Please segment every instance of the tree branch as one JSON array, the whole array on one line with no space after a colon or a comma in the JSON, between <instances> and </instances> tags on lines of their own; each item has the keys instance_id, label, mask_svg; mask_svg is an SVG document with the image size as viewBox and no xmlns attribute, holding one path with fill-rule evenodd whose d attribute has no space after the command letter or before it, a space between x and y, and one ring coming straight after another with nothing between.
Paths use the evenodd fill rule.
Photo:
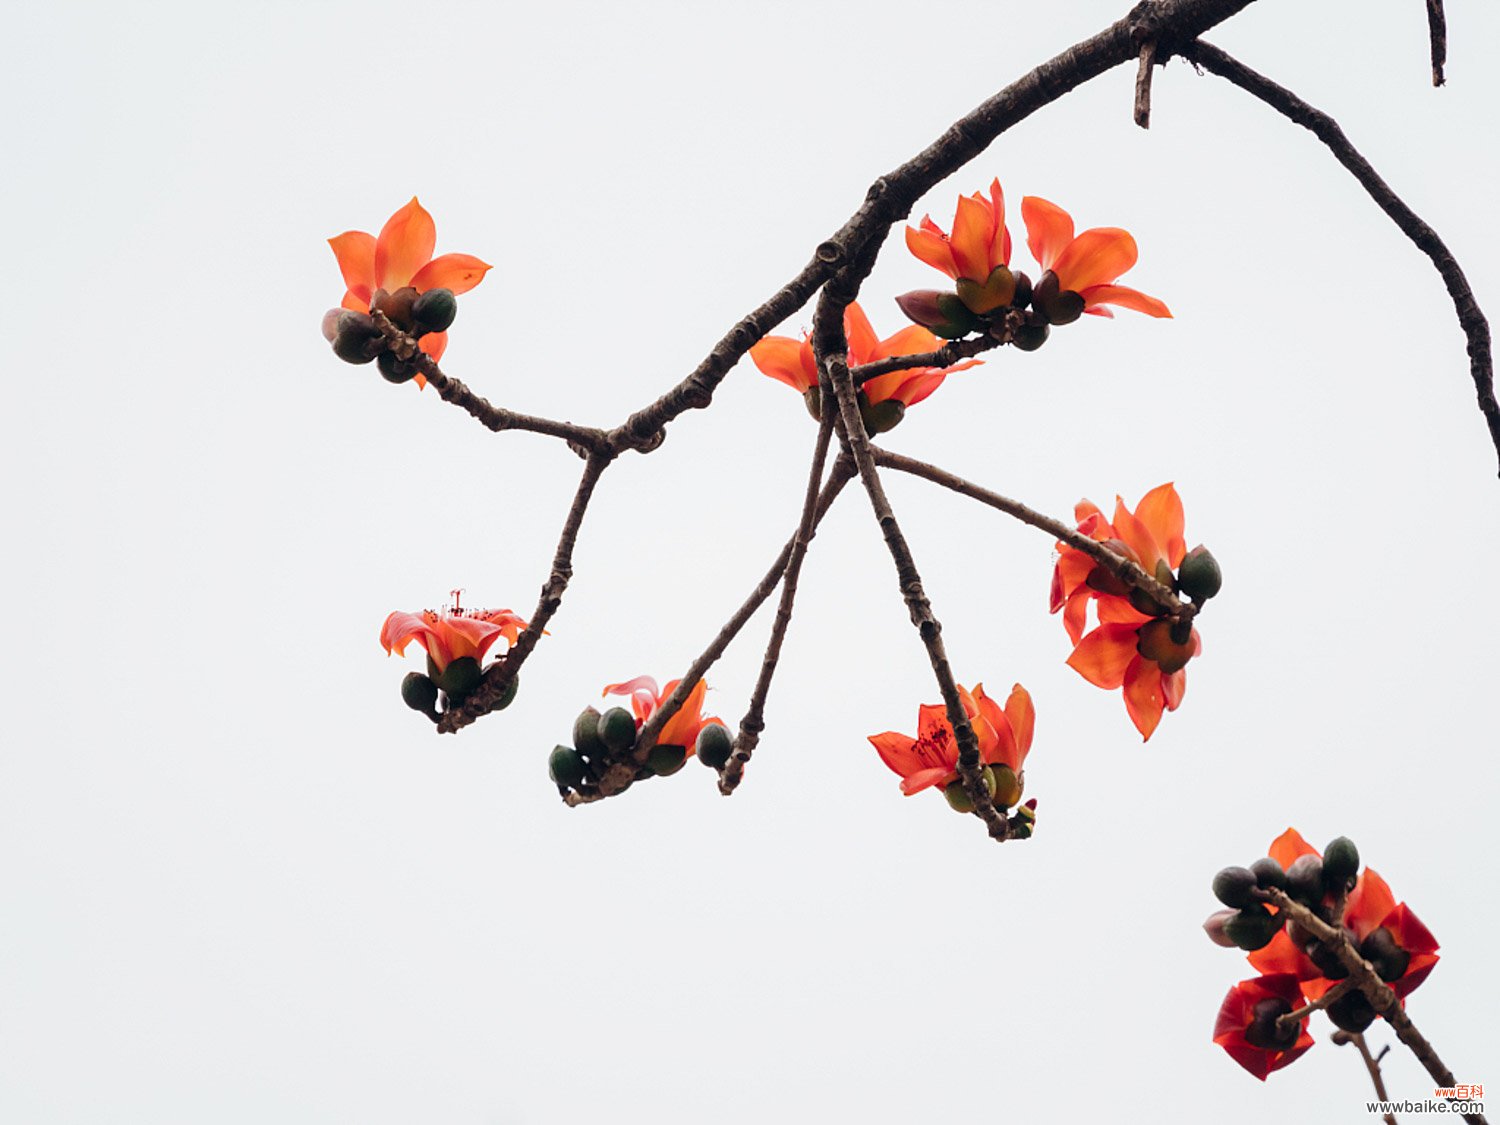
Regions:
<instances>
[{"instance_id":1,"label":"tree branch","mask_svg":"<svg viewBox=\"0 0 1500 1125\"><path fill-rule=\"evenodd\" d=\"M1349 1032L1342 1029L1336 1029L1330 1038L1337 1045L1354 1044L1359 1052L1374 1086L1378 1099L1384 1103L1390 1100L1384 1084L1378 1060L1371 1055L1362 1033ZM1387 1112L1382 1115L1382 1121L1387 1125L1397 1125L1397 1121L1393 1113Z\"/></svg>"},{"instance_id":2,"label":"tree branch","mask_svg":"<svg viewBox=\"0 0 1500 1125\"><path fill-rule=\"evenodd\" d=\"M1303 101L1293 93L1247 67L1214 46L1202 41L1181 46L1178 53L1252 94L1289 119L1311 131L1359 182L1374 201L1433 263L1443 279L1466 337L1471 371L1480 410L1484 415L1496 453L1500 456L1500 405L1495 398L1489 326L1457 261L1433 229L1420 219L1391 189L1351 143L1333 118Z\"/></svg>"},{"instance_id":3,"label":"tree branch","mask_svg":"<svg viewBox=\"0 0 1500 1125\"><path fill-rule=\"evenodd\" d=\"M931 352L889 357L850 368L856 388L872 379L891 372L921 367L945 368L981 353L1001 346L1004 341L987 335L981 335L950 342Z\"/></svg>"},{"instance_id":4,"label":"tree branch","mask_svg":"<svg viewBox=\"0 0 1500 1125\"><path fill-rule=\"evenodd\" d=\"M1444 0L1426 0L1429 29L1432 81L1435 88L1445 85L1444 67L1446 62L1447 44L1446 20L1444 10Z\"/></svg>"}]
</instances>

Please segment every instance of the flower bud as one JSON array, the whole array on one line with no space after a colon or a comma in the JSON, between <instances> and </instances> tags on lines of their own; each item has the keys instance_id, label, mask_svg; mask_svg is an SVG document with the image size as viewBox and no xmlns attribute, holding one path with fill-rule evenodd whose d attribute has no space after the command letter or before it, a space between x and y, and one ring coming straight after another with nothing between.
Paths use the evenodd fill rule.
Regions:
<instances>
[{"instance_id":1,"label":"flower bud","mask_svg":"<svg viewBox=\"0 0 1500 1125\"><path fill-rule=\"evenodd\" d=\"M519 674L513 676L502 691L495 704L495 710L503 710L507 708L515 701L519 688Z\"/></svg>"},{"instance_id":2,"label":"flower bud","mask_svg":"<svg viewBox=\"0 0 1500 1125\"><path fill-rule=\"evenodd\" d=\"M1285 889L1287 880L1285 871L1277 860L1269 857L1265 857L1250 864L1250 870L1254 874L1258 886L1263 889L1268 889L1272 888Z\"/></svg>"},{"instance_id":3,"label":"flower bud","mask_svg":"<svg viewBox=\"0 0 1500 1125\"><path fill-rule=\"evenodd\" d=\"M1212 879L1212 892L1217 899L1226 906L1235 909L1246 908L1258 903L1252 892L1258 887L1256 877L1250 869L1238 866L1222 868Z\"/></svg>"},{"instance_id":4,"label":"flower bud","mask_svg":"<svg viewBox=\"0 0 1500 1125\"><path fill-rule=\"evenodd\" d=\"M1325 1009L1327 1015L1334 1024L1344 1031L1357 1034L1367 1029L1374 1021L1377 1014L1363 992L1357 989L1353 989L1337 999Z\"/></svg>"},{"instance_id":5,"label":"flower bud","mask_svg":"<svg viewBox=\"0 0 1500 1125\"><path fill-rule=\"evenodd\" d=\"M1410 953L1399 945L1389 930L1378 928L1369 933L1358 947L1359 954L1370 963L1382 980L1388 982L1397 980L1405 974L1410 962Z\"/></svg>"},{"instance_id":6,"label":"flower bud","mask_svg":"<svg viewBox=\"0 0 1500 1125\"><path fill-rule=\"evenodd\" d=\"M334 323L333 351L342 359L352 364L363 364L374 360L376 356L385 354L386 342L384 337L374 325L373 320L366 314L350 310L343 310Z\"/></svg>"},{"instance_id":7,"label":"flower bud","mask_svg":"<svg viewBox=\"0 0 1500 1125\"><path fill-rule=\"evenodd\" d=\"M1210 915L1203 923L1203 928L1209 939L1217 945L1227 948L1237 948L1236 943L1225 933L1225 924L1231 918L1235 917L1238 912L1234 910L1222 910Z\"/></svg>"},{"instance_id":8,"label":"flower bud","mask_svg":"<svg viewBox=\"0 0 1500 1125\"><path fill-rule=\"evenodd\" d=\"M337 336L339 320L347 310L337 307L329 310L324 314L321 325L321 331L327 341L331 344Z\"/></svg>"},{"instance_id":9,"label":"flower bud","mask_svg":"<svg viewBox=\"0 0 1500 1125\"><path fill-rule=\"evenodd\" d=\"M955 779L945 787L944 794L950 807L960 813L974 813L976 806L965 788L961 779Z\"/></svg>"},{"instance_id":10,"label":"flower bud","mask_svg":"<svg viewBox=\"0 0 1500 1125\"><path fill-rule=\"evenodd\" d=\"M1159 618L1140 627L1138 635L1137 650L1143 657L1156 663L1164 674L1172 674L1182 669L1194 654L1194 646L1190 637L1186 644L1176 644L1171 637L1173 623Z\"/></svg>"},{"instance_id":11,"label":"flower bud","mask_svg":"<svg viewBox=\"0 0 1500 1125\"><path fill-rule=\"evenodd\" d=\"M1200 603L1216 595L1222 587L1222 573L1215 557L1203 546L1199 545L1185 555L1179 567L1177 582L1179 590L1196 603Z\"/></svg>"},{"instance_id":12,"label":"flower bud","mask_svg":"<svg viewBox=\"0 0 1500 1125\"><path fill-rule=\"evenodd\" d=\"M619 707L613 707L602 714L598 722L598 736L609 750L615 753L622 753L634 746L637 730L634 719L628 711Z\"/></svg>"},{"instance_id":13,"label":"flower bud","mask_svg":"<svg viewBox=\"0 0 1500 1125\"><path fill-rule=\"evenodd\" d=\"M986 769L986 774L992 774L994 784L990 794L996 806L1002 808L1010 808L1019 803L1024 791L1024 778L1016 774L1009 766L1002 763L996 763Z\"/></svg>"},{"instance_id":14,"label":"flower bud","mask_svg":"<svg viewBox=\"0 0 1500 1125\"><path fill-rule=\"evenodd\" d=\"M1348 976L1349 971L1333 948L1316 939L1304 944L1303 951L1324 977L1330 980L1341 980Z\"/></svg>"},{"instance_id":15,"label":"flower bud","mask_svg":"<svg viewBox=\"0 0 1500 1125\"><path fill-rule=\"evenodd\" d=\"M459 702L474 690L482 681L483 673L478 662L474 657L458 657L449 663L436 683L449 697L450 701Z\"/></svg>"},{"instance_id":16,"label":"flower bud","mask_svg":"<svg viewBox=\"0 0 1500 1125\"><path fill-rule=\"evenodd\" d=\"M1033 308L1047 319L1050 324L1059 326L1073 323L1083 314L1085 302L1082 296L1073 291L1061 291L1057 275L1048 269L1035 285L1032 295Z\"/></svg>"},{"instance_id":17,"label":"flower bud","mask_svg":"<svg viewBox=\"0 0 1500 1125\"><path fill-rule=\"evenodd\" d=\"M1264 905L1257 903L1239 911L1224 922L1224 933L1235 945L1243 950L1250 951L1261 949L1271 942L1282 923L1280 918L1272 915Z\"/></svg>"},{"instance_id":18,"label":"flower bud","mask_svg":"<svg viewBox=\"0 0 1500 1125\"><path fill-rule=\"evenodd\" d=\"M957 339L974 330L979 324L978 320L955 293L933 290L920 290L907 293L895 298L897 304L908 318L928 329L938 336L949 339Z\"/></svg>"},{"instance_id":19,"label":"flower bud","mask_svg":"<svg viewBox=\"0 0 1500 1125\"><path fill-rule=\"evenodd\" d=\"M456 297L451 289L437 288L421 293L411 304L410 313L418 336L431 332L445 332L456 318L457 308Z\"/></svg>"},{"instance_id":20,"label":"flower bud","mask_svg":"<svg viewBox=\"0 0 1500 1125\"><path fill-rule=\"evenodd\" d=\"M807 410L814 420L821 422L822 414L821 388L815 386L808 389L803 396Z\"/></svg>"},{"instance_id":21,"label":"flower bud","mask_svg":"<svg viewBox=\"0 0 1500 1125\"><path fill-rule=\"evenodd\" d=\"M1025 352L1034 352L1047 342L1050 335L1050 327L1045 322L1038 324L1026 323L1013 331L1011 343L1018 349Z\"/></svg>"},{"instance_id":22,"label":"flower bud","mask_svg":"<svg viewBox=\"0 0 1500 1125\"><path fill-rule=\"evenodd\" d=\"M983 283L967 278L958 278L956 284L956 292L959 299L970 312L981 316L994 310L1011 304L1015 294L1017 285L1015 276L1006 265L999 265L994 268Z\"/></svg>"},{"instance_id":23,"label":"flower bud","mask_svg":"<svg viewBox=\"0 0 1500 1125\"><path fill-rule=\"evenodd\" d=\"M1263 1050L1286 1050L1294 1046L1301 1033L1300 1022L1282 1030L1278 1023L1280 1017L1291 1013L1293 1009L1287 1001L1281 998L1269 997L1258 1002L1254 1007L1251 1021L1244 1031L1245 1040L1253 1047Z\"/></svg>"},{"instance_id":24,"label":"flower bud","mask_svg":"<svg viewBox=\"0 0 1500 1125\"><path fill-rule=\"evenodd\" d=\"M712 723L701 728L697 738L695 750L700 762L714 769L723 769L732 754L733 740L726 726L716 723Z\"/></svg>"},{"instance_id":25,"label":"flower bud","mask_svg":"<svg viewBox=\"0 0 1500 1125\"><path fill-rule=\"evenodd\" d=\"M400 360L391 351L382 351L378 357L378 366L382 376L389 382L396 384L400 384L410 381L418 372L417 366L411 362Z\"/></svg>"},{"instance_id":26,"label":"flower bud","mask_svg":"<svg viewBox=\"0 0 1500 1125\"><path fill-rule=\"evenodd\" d=\"M1032 283L1028 275L1021 271L1015 271L1016 287L1011 303L1016 309L1025 309L1031 300L1033 289Z\"/></svg>"},{"instance_id":27,"label":"flower bud","mask_svg":"<svg viewBox=\"0 0 1500 1125\"><path fill-rule=\"evenodd\" d=\"M646 764L658 776L670 776L682 768L686 760L686 748L680 745L656 744L649 752Z\"/></svg>"},{"instance_id":28,"label":"flower bud","mask_svg":"<svg viewBox=\"0 0 1500 1125\"><path fill-rule=\"evenodd\" d=\"M1348 837L1340 836L1331 841L1324 850L1322 872L1323 888L1330 893L1337 894L1346 892L1352 888L1360 863L1358 851L1354 843Z\"/></svg>"},{"instance_id":29,"label":"flower bud","mask_svg":"<svg viewBox=\"0 0 1500 1125\"><path fill-rule=\"evenodd\" d=\"M1110 596L1128 597L1134 588L1125 583L1115 572L1101 565L1095 565L1085 579L1085 583L1089 588Z\"/></svg>"},{"instance_id":30,"label":"flower bud","mask_svg":"<svg viewBox=\"0 0 1500 1125\"><path fill-rule=\"evenodd\" d=\"M602 757L606 751L605 745L599 734L600 712L591 706L586 708L578 715L573 727L573 743L580 753L591 758Z\"/></svg>"},{"instance_id":31,"label":"flower bud","mask_svg":"<svg viewBox=\"0 0 1500 1125\"><path fill-rule=\"evenodd\" d=\"M586 767L583 759L574 748L558 745L551 753L548 764L549 778L561 788L577 788L586 775Z\"/></svg>"},{"instance_id":32,"label":"flower bud","mask_svg":"<svg viewBox=\"0 0 1500 1125\"><path fill-rule=\"evenodd\" d=\"M1287 869L1287 893L1293 898L1311 907L1321 902L1323 894L1322 875L1322 860L1318 856L1309 854L1298 857Z\"/></svg>"},{"instance_id":33,"label":"flower bud","mask_svg":"<svg viewBox=\"0 0 1500 1125\"><path fill-rule=\"evenodd\" d=\"M871 403L862 391L858 398L860 412L867 434L872 437L892 430L903 420L906 410L905 405L897 399L886 399L878 403Z\"/></svg>"},{"instance_id":34,"label":"flower bud","mask_svg":"<svg viewBox=\"0 0 1500 1125\"><path fill-rule=\"evenodd\" d=\"M419 672L411 672L406 675L401 684L402 697L407 706L419 712L430 713L435 710L438 697L438 688L431 678Z\"/></svg>"},{"instance_id":35,"label":"flower bud","mask_svg":"<svg viewBox=\"0 0 1500 1125\"><path fill-rule=\"evenodd\" d=\"M412 308L419 295L413 286L404 286L392 292L381 289L376 290L370 301L371 312L381 312L398 327L410 332L414 325Z\"/></svg>"}]
</instances>

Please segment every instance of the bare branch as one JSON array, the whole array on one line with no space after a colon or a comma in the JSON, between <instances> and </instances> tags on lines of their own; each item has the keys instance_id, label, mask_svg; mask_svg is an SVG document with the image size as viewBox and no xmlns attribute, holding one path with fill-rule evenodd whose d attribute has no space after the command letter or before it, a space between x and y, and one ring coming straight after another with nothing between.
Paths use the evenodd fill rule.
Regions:
<instances>
[{"instance_id":1,"label":"bare branch","mask_svg":"<svg viewBox=\"0 0 1500 1125\"><path fill-rule=\"evenodd\" d=\"M1370 1076L1379 1100L1385 1102L1389 1100L1379 1065L1379 1060L1371 1055L1362 1033L1353 1032L1337 1029L1330 1038L1333 1042L1340 1045L1351 1044L1356 1046ZM1382 1115L1382 1121L1387 1125L1397 1125L1397 1120L1393 1113L1387 1112Z\"/></svg>"},{"instance_id":2,"label":"bare branch","mask_svg":"<svg viewBox=\"0 0 1500 1125\"><path fill-rule=\"evenodd\" d=\"M1447 35L1444 0L1426 0L1429 29L1432 80L1434 87L1442 87L1446 81L1444 72L1447 50Z\"/></svg>"}]
</instances>

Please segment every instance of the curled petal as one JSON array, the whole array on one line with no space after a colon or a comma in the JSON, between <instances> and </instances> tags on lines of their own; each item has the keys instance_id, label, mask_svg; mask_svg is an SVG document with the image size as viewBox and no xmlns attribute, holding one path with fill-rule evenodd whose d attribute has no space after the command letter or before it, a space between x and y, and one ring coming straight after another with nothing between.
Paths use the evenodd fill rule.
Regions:
<instances>
[{"instance_id":1,"label":"curled petal","mask_svg":"<svg viewBox=\"0 0 1500 1125\"><path fill-rule=\"evenodd\" d=\"M644 675L625 682L607 685L601 693L601 697L611 695L632 695L639 691L645 690L649 692L653 698L659 699L661 695L657 682L652 676Z\"/></svg>"},{"instance_id":2,"label":"curled petal","mask_svg":"<svg viewBox=\"0 0 1500 1125\"><path fill-rule=\"evenodd\" d=\"M1112 305L1133 310L1158 318L1171 318L1172 314L1164 302L1132 288L1111 284L1101 284L1087 287L1079 291L1086 304L1085 312L1107 316L1112 315L1103 306Z\"/></svg>"},{"instance_id":3,"label":"curled petal","mask_svg":"<svg viewBox=\"0 0 1500 1125\"><path fill-rule=\"evenodd\" d=\"M848 360L852 366L868 362L875 357L879 346L879 340L867 316L856 302L852 302L845 308L844 319L845 334L848 346Z\"/></svg>"},{"instance_id":4,"label":"curled petal","mask_svg":"<svg viewBox=\"0 0 1500 1125\"><path fill-rule=\"evenodd\" d=\"M940 783L946 784L953 775L952 770L939 767L921 770L904 778L899 786L904 795L909 796Z\"/></svg>"},{"instance_id":5,"label":"curled petal","mask_svg":"<svg viewBox=\"0 0 1500 1125\"><path fill-rule=\"evenodd\" d=\"M1052 268L1059 257L1074 239L1074 225L1069 213L1041 197L1023 197L1021 208L1023 221L1027 229L1028 247L1044 271Z\"/></svg>"},{"instance_id":6,"label":"curled petal","mask_svg":"<svg viewBox=\"0 0 1500 1125\"><path fill-rule=\"evenodd\" d=\"M492 267L478 258L468 254L450 253L435 258L420 267L411 279L410 284L420 292L438 288L447 288L457 295L467 292L477 286Z\"/></svg>"},{"instance_id":7,"label":"curled petal","mask_svg":"<svg viewBox=\"0 0 1500 1125\"><path fill-rule=\"evenodd\" d=\"M960 275L954 261L948 240L928 217L924 217L922 229L907 227L905 234L907 247L918 259L955 279Z\"/></svg>"},{"instance_id":8,"label":"curled petal","mask_svg":"<svg viewBox=\"0 0 1500 1125\"><path fill-rule=\"evenodd\" d=\"M764 338L750 348L751 359L760 371L802 393L819 384L811 345L805 340L773 336Z\"/></svg>"},{"instance_id":9,"label":"curled petal","mask_svg":"<svg viewBox=\"0 0 1500 1125\"><path fill-rule=\"evenodd\" d=\"M1029 692L1020 684L1015 684L1005 704L1005 714L1015 738L1018 750L1018 762L1012 767L1019 772L1032 745L1035 722L1035 708Z\"/></svg>"},{"instance_id":10,"label":"curled petal","mask_svg":"<svg viewBox=\"0 0 1500 1125\"><path fill-rule=\"evenodd\" d=\"M663 726L657 737L658 745L679 745L691 748L699 728L703 724L702 711L706 690L706 682L700 678L689 693L682 706ZM670 695L672 688L665 694Z\"/></svg>"},{"instance_id":11,"label":"curled petal","mask_svg":"<svg viewBox=\"0 0 1500 1125\"><path fill-rule=\"evenodd\" d=\"M994 230L993 225L994 217L992 207L988 202L975 197L961 196L958 202L950 244L953 260L960 277L965 277L982 284L990 275L989 249Z\"/></svg>"},{"instance_id":12,"label":"curled petal","mask_svg":"<svg viewBox=\"0 0 1500 1125\"><path fill-rule=\"evenodd\" d=\"M989 249L989 260L992 266L1009 265L1012 249L1010 233L1005 223L1005 210L1003 192L997 177L990 186L990 197L993 214L994 230Z\"/></svg>"},{"instance_id":13,"label":"curled petal","mask_svg":"<svg viewBox=\"0 0 1500 1125\"><path fill-rule=\"evenodd\" d=\"M383 228L376 242L373 262L375 286L392 291L410 284L413 276L431 260L436 241L435 226L429 213L414 198L392 215Z\"/></svg>"}]
</instances>

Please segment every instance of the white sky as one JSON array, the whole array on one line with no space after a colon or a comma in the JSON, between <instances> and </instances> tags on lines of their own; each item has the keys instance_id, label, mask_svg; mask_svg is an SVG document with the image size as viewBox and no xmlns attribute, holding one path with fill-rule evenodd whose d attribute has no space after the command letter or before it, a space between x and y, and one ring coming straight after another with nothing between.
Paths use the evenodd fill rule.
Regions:
<instances>
[{"instance_id":1,"label":"white sky","mask_svg":"<svg viewBox=\"0 0 1500 1125\"><path fill-rule=\"evenodd\" d=\"M781 285L885 173L998 87L1125 12L1125 1L930 3L918 5L50 4L10 10L0 334L12 379L0 440L11 535L0 830L0 1119L21 1122L474 1122L1073 1119L1362 1121L1368 1081L1353 1052L1326 1043L1261 1087L1208 1041L1219 999L1250 967L1200 935L1214 870L1254 859L1290 823L1318 844L1346 832L1440 939L1444 958L1408 1009L1463 1081L1497 1083L1495 645L1496 474L1450 305L1434 271L1312 139L1226 84L1175 62L1158 80L1152 131L1130 125L1131 67L1114 71L1017 128L921 204L947 226L956 196L1001 177L1009 196L1047 195L1088 225L1129 227L1143 256L1125 280L1169 302L1175 321L1085 319L1033 356L1001 351L916 409L888 441L1056 514L1175 479L1187 506L1189 543L1208 542L1226 569L1184 705L1143 749L1120 702L1066 668L1067 637L1045 610L1052 544L1035 532L913 480L889 480L962 682L1029 686L1040 712L1027 789L1042 805L1036 839L997 848L932 794L904 800L864 736L906 728L936 691L863 496L851 488L815 543L759 753L733 801L698 767L582 811L562 808L544 775L547 752L606 681L678 674L762 573L795 521L813 428L792 394L745 364L650 457L626 456L605 478L578 547L576 580L510 711L443 739L400 704L398 681L418 660L386 659L374 638L388 611L438 605L458 585L469 603L531 611L580 465L558 442L489 432L438 399L335 360L317 330L343 289L325 238L378 225L415 192L436 217L440 251L470 251L497 267L462 304L444 367L498 403L608 425L682 377L734 320ZM1491 4L1451 0L1450 87L1432 90L1419 0L1309 6L1259 2L1212 38L1328 111L1457 254L1482 302L1500 309L1500 237L1493 208L1500 18ZM893 236L864 300L883 336L902 325L891 295L938 282ZM710 708L736 723L760 662L768 611L711 675ZM1393 1097L1429 1097L1432 1082L1401 1050L1386 1061Z\"/></svg>"}]
</instances>

